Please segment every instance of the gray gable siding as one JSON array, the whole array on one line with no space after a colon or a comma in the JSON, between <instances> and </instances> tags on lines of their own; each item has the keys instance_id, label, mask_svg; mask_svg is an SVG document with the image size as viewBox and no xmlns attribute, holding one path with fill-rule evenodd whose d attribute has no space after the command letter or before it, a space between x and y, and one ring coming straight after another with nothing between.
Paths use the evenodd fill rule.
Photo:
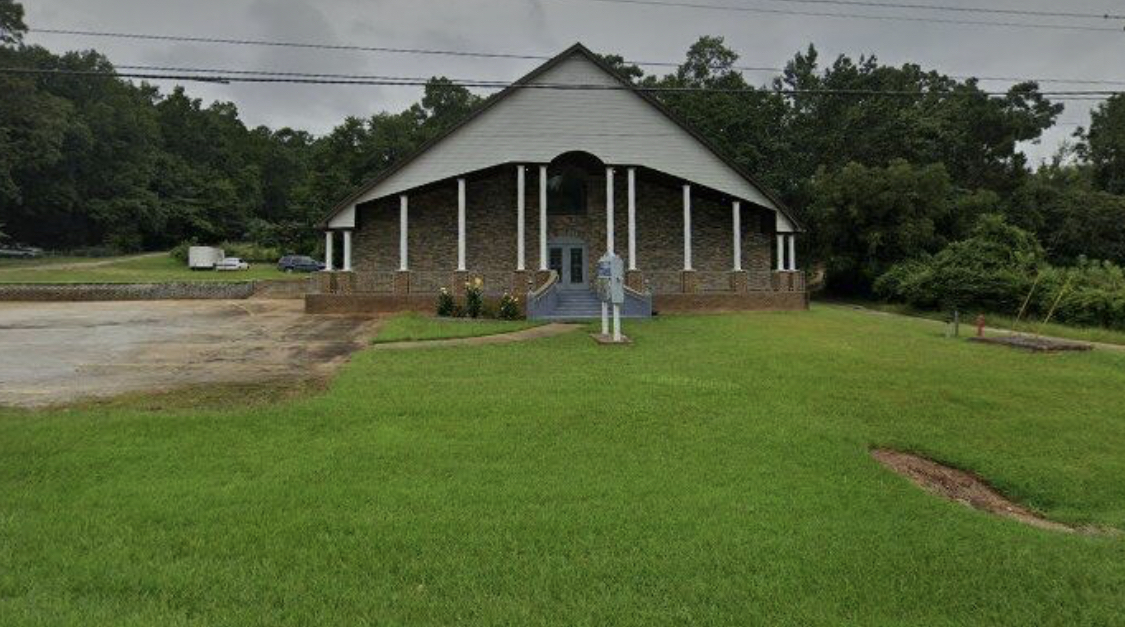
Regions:
<instances>
[{"instance_id":1,"label":"gray gable siding","mask_svg":"<svg viewBox=\"0 0 1125 627\"><path fill-rule=\"evenodd\" d=\"M777 211L779 231L792 231L792 226L769 198L694 137L637 94L627 90L573 90L520 88L371 188L330 219L329 226L343 229L354 225L354 205L404 192L416 187L504 163L545 164L564 152L579 150L590 152L608 164L645 166ZM576 52L533 79L531 83L620 86L619 81L583 55ZM639 206L637 211L642 217L645 209Z\"/></svg>"}]
</instances>

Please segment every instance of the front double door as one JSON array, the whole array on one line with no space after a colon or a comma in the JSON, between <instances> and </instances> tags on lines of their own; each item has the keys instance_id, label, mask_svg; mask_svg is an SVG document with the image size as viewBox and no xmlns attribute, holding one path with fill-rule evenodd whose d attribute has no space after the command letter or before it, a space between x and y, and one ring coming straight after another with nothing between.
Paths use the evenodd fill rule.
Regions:
<instances>
[{"instance_id":1,"label":"front double door","mask_svg":"<svg viewBox=\"0 0 1125 627\"><path fill-rule=\"evenodd\" d=\"M580 290L589 289L586 244L577 242L551 242L548 247L549 268L558 273L560 289Z\"/></svg>"}]
</instances>

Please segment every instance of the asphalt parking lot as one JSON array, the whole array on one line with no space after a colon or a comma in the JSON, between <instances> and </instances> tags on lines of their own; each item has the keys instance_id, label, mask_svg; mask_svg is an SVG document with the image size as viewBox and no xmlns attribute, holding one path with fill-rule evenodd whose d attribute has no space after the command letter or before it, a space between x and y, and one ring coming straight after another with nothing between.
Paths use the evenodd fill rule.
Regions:
<instances>
[{"instance_id":1,"label":"asphalt parking lot","mask_svg":"<svg viewBox=\"0 0 1125 627\"><path fill-rule=\"evenodd\" d=\"M195 301L0 303L0 404L27 407L64 404L89 397L107 397L129 392L170 390L180 387L212 383L235 383L324 377L346 360L351 353L367 344L376 323L372 317L305 315L302 300Z\"/></svg>"}]
</instances>

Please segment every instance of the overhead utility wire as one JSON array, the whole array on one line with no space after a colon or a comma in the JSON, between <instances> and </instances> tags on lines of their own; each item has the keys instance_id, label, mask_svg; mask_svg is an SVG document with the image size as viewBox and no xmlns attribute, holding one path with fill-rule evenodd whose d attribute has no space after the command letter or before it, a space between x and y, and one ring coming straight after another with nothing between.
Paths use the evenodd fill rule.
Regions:
<instances>
[{"instance_id":1,"label":"overhead utility wire","mask_svg":"<svg viewBox=\"0 0 1125 627\"><path fill-rule=\"evenodd\" d=\"M909 90L809 89L764 90L756 88L670 87L567 83L513 83L491 80L465 80L448 83L450 87L473 87L493 89L515 88L524 89L572 91L638 91L652 93L714 93L777 94L795 96L809 95L930 97L1007 96L1007 92L985 91L940 92ZM78 70L0 67L0 74L48 76L52 75L103 78L130 78L154 80L174 80L219 83L263 83L385 86L426 86L431 79L416 77L390 77L363 79L279 76L211 75L172 73L107 72L90 70ZM1103 99L1115 95L1125 95L1125 91L1101 90L1059 90L1038 92L1044 96L1065 100Z\"/></svg>"},{"instance_id":2,"label":"overhead utility wire","mask_svg":"<svg viewBox=\"0 0 1125 627\"><path fill-rule=\"evenodd\" d=\"M292 42L248 39L236 39L131 33L57 29L32 29L32 32L95 37L187 42L215 44L240 45L359 51L401 54L411 54L523 60L550 60L552 56L536 54L502 53L394 47L385 47ZM1027 81L1086 84L1125 85L1125 81L1111 80L1050 78L983 77L979 80L1014 81ZM679 67L680 63L673 62L626 60L627 63L643 66L664 67ZM731 66L734 70L762 72L783 72L785 68L754 66ZM967 75L951 75L952 78L962 79L975 78ZM117 66L138 69L150 69L143 66Z\"/></svg>"},{"instance_id":3,"label":"overhead utility wire","mask_svg":"<svg viewBox=\"0 0 1125 627\"><path fill-rule=\"evenodd\" d=\"M1125 28L1068 24L1052 24L1025 22L987 21L931 17L918 17L903 15L885 15L823 12L712 4L697 2L687 2L667 0L555 0L658 7L665 8L686 8L715 11L818 17L883 21L896 21L953 25L960 25L1055 30L1109 32L1120 33L1125 32Z\"/></svg>"},{"instance_id":4,"label":"overhead utility wire","mask_svg":"<svg viewBox=\"0 0 1125 627\"><path fill-rule=\"evenodd\" d=\"M241 70L237 69L125 64L114 64L115 68L120 69L170 72L182 72L247 75L317 77L370 79L403 78L361 74L342 74L318 72L301 72L266 70ZM1109 80L1050 78L1038 78L1003 76L985 76L949 75L950 78L965 80L974 78L984 81L1028 82L1103 85L1118 85L1125 86L1125 80ZM748 68L732 67L732 69L780 73L784 72L784 68Z\"/></svg>"},{"instance_id":5,"label":"overhead utility wire","mask_svg":"<svg viewBox=\"0 0 1125 627\"><path fill-rule=\"evenodd\" d=\"M141 33L112 32L64 29L46 29L38 28L28 30L35 33L70 35L109 38L218 44L259 46L351 51L430 55L527 60L544 60L552 58L544 55L478 52L396 47L296 42L249 39L164 35Z\"/></svg>"},{"instance_id":6,"label":"overhead utility wire","mask_svg":"<svg viewBox=\"0 0 1125 627\"><path fill-rule=\"evenodd\" d=\"M1125 14L1086 12L1053 11L956 6L914 3L876 2L864 0L759 0L764 2L785 3L830 5L904 9L963 13L1004 15L1080 19L1099 19L1103 20L1120 19L1125 19Z\"/></svg>"}]
</instances>

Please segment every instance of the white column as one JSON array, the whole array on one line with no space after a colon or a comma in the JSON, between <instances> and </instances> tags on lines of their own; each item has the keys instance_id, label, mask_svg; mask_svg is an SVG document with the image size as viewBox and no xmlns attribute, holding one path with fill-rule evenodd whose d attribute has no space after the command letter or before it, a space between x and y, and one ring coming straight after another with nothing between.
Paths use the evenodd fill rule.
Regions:
<instances>
[{"instance_id":1,"label":"white column","mask_svg":"<svg viewBox=\"0 0 1125 627\"><path fill-rule=\"evenodd\" d=\"M629 270L637 270L636 249L636 208L635 185L635 168L628 168L627 172L628 190L628 240Z\"/></svg>"},{"instance_id":2,"label":"white column","mask_svg":"<svg viewBox=\"0 0 1125 627\"><path fill-rule=\"evenodd\" d=\"M785 234L777 234L777 270L784 271L786 266L785 265L784 253L785 249Z\"/></svg>"},{"instance_id":3,"label":"white column","mask_svg":"<svg viewBox=\"0 0 1125 627\"><path fill-rule=\"evenodd\" d=\"M519 165L517 171L517 270L521 271L525 270L525 209L526 199L525 166Z\"/></svg>"},{"instance_id":4,"label":"white column","mask_svg":"<svg viewBox=\"0 0 1125 627\"><path fill-rule=\"evenodd\" d=\"M458 254L457 271L466 271L467 267L466 262L466 180L463 178L458 178Z\"/></svg>"},{"instance_id":5,"label":"white column","mask_svg":"<svg viewBox=\"0 0 1125 627\"><path fill-rule=\"evenodd\" d=\"M606 167L606 249L608 253L613 253L615 249L614 236L614 171L612 167Z\"/></svg>"},{"instance_id":6,"label":"white column","mask_svg":"<svg viewBox=\"0 0 1125 627\"><path fill-rule=\"evenodd\" d=\"M733 243L733 271L742 271L742 235L741 222L740 201L734 201L732 207Z\"/></svg>"},{"instance_id":7,"label":"white column","mask_svg":"<svg viewBox=\"0 0 1125 627\"><path fill-rule=\"evenodd\" d=\"M333 233L330 229L325 232L326 239L325 248L325 271L334 271L333 259L334 255L333 246Z\"/></svg>"},{"instance_id":8,"label":"white column","mask_svg":"<svg viewBox=\"0 0 1125 627\"><path fill-rule=\"evenodd\" d=\"M400 271L408 271L408 197L404 193L400 198Z\"/></svg>"},{"instance_id":9,"label":"white column","mask_svg":"<svg viewBox=\"0 0 1125 627\"><path fill-rule=\"evenodd\" d=\"M789 271L796 271L797 269L795 251L795 235L791 234L788 236L789 256Z\"/></svg>"},{"instance_id":10,"label":"white column","mask_svg":"<svg viewBox=\"0 0 1125 627\"><path fill-rule=\"evenodd\" d=\"M683 219L684 255L684 270L688 271L692 270L692 253L691 234L692 230L691 223L691 189L689 184L683 184Z\"/></svg>"},{"instance_id":11,"label":"white column","mask_svg":"<svg viewBox=\"0 0 1125 627\"><path fill-rule=\"evenodd\" d=\"M345 230L343 233L343 271L348 272L352 271L352 230Z\"/></svg>"},{"instance_id":12,"label":"white column","mask_svg":"<svg viewBox=\"0 0 1125 627\"><path fill-rule=\"evenodd\" d=\"M540 261L539 268L542 272L548 270L548 248L547 244L548 232L548 219L547 215L548 191L548 174L546 165L539 166L539 259Z\"/></svg>"}]
</instances>

